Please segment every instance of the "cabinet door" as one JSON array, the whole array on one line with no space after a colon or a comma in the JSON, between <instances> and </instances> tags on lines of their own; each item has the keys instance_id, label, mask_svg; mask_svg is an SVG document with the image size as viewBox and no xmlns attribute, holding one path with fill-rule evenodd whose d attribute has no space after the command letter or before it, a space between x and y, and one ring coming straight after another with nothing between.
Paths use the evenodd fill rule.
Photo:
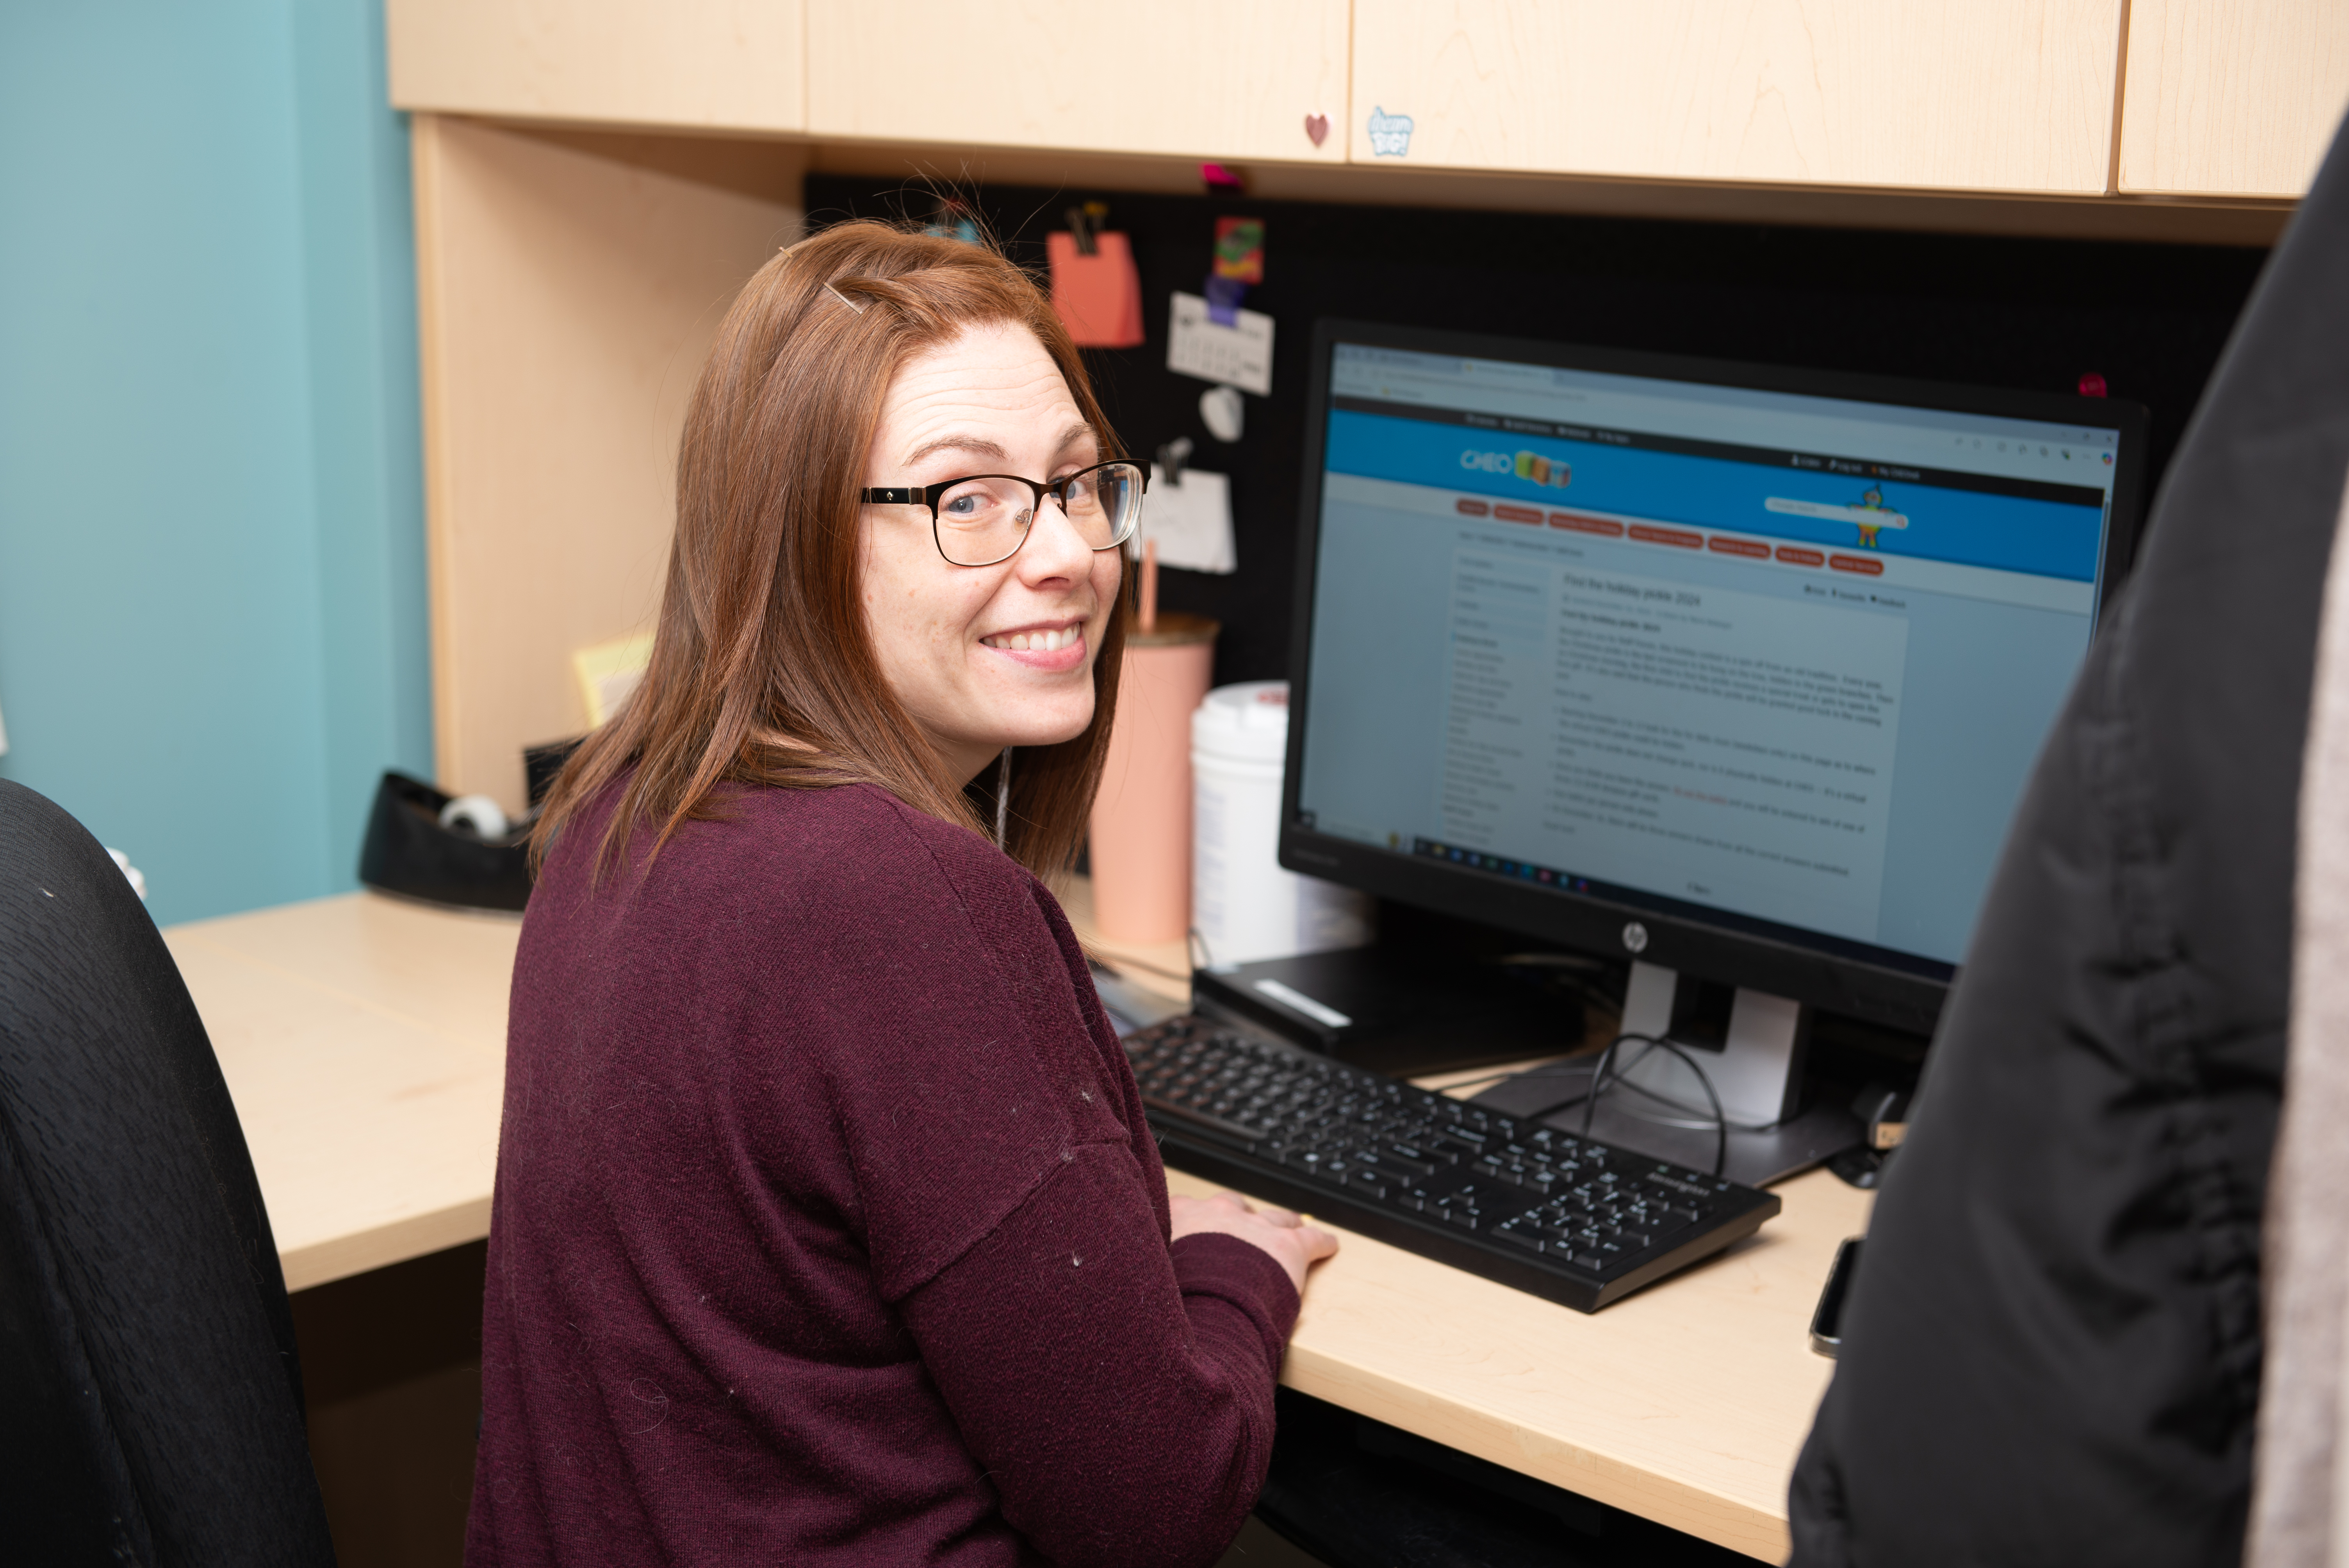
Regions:
<instances>
[{"instance_id":1,"label":"cabinet door","mask_svg":"<svg viewBox=\"0 0 2349 1568\"><path fill-rule=\"evenodd\" d=\"M1349 13L1347 0L1006 0L947 5L930 0L809 0L810 129L819 135L935 143L1032 147L1232 159L1343 161ZM1308 124L1319 115L1327 131L1317 146Z\"/></svg>"},{"instance_id":2,"label":"cabinet door","mask_svg":"<svg viewBox=\"0 0 2349 1568\"><path fill-rule=\"evenodd\" d=\"M1611 176L1853 186L2101 193L2106 190L2124 0L1356 0L1350 149L1354 160Z\"/></svg>"},{"instance_id":3,"label":"cabinet door","mask_svg":"<svg viewBox=\"0 0 2349 1568\"><path fill-rule=\"evenodd\" d=\"M2135 0L2130 16L2118 181L2121 191L2157 193L2297 197L2303 194L2349 101L2349 4L2342 0Z\"/></svg>"},{"instance_id":4,"label":"cabinet door","mask_svg":"<svg viewBox=\"0 0 2349 1568\"><path fill-rule=\"evenodd\" d=\"M390 100L401 108L622 124L691 126L760 131L799 131L805 127L804 0L386 0Z\"/></svg>"}]
</instances>

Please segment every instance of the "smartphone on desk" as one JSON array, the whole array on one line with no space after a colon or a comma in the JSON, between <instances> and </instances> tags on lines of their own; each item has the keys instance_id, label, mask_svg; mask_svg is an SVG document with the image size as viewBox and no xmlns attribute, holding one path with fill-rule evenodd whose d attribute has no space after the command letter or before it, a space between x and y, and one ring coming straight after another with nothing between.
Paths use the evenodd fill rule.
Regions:
<instances>
[{"instance_id":1,"label":"smartphone on desk","mask_svg":"<svg viewBox=\"0 0 2349 1568\"><path fill-rule=\"evenodd\" d=\"M1856 1237L1845 1240L1839 1247L1828 1278L1816 1309L1810 1330L1812 1349L1832 1359L1837 1356L1842 1341L1842 1321L1853 1275L1857 1270L1863 1239Z\"/></svg>"}]
</instances>

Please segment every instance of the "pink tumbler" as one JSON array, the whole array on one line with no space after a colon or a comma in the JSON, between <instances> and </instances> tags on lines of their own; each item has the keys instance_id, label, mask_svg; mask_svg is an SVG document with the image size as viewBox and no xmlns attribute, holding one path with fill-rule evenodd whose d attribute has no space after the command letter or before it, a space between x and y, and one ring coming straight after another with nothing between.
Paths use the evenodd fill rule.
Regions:
<instances>
[{"instance_id":1,"label":"pink tumbler","mask_svg":"<svg viewBox=\"0 0 2349 1568\"><path fill-rule=\"evenodd\" d=\"M1102 937L1126 944L1182 941L1189 931L1192 859L1191 716L1209 689L1217 622L1197 615L1168 611L1156 616L1151 630L1132 630L1127 637L1116 714L1101 785L1091 811L1089 851L1095 925Z\"/></svg>"}]
</instances>

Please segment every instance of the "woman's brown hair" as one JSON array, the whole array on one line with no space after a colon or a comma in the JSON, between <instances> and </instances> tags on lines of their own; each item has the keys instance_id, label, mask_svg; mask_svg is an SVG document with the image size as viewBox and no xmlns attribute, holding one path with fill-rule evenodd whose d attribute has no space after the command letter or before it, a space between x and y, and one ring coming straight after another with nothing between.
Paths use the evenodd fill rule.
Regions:
<instances>
[{"instance_id":1,"label":"woman's brown hair","mask_svg":"<svg viewBox=\"0 0 2349 1568\"><path fill-rule=\"evenodd\" d=\"M598 852L602 867L618 863L637 830L657 825L653 853L688 820L718 815L723 784L809 789L870 782L925 813L993 836L885 681L859 603L859 489L887 388L902 363L974 325L1019 323L1039 338L1108 457L1118 455L1073 342L1034 281L995 249L863 221L839 224L778 254L747 283L722 324L687 412L678 463L676 530L652 655L644 680L616 715L585 739L559 774L532 837L535 857L607 786L628 778ZM1085 732L1057 746L1020 748L1012 765L1007 851L1034 872L1050 875L1073 861L1105 753L1126 629L1123 594L1094 659L1095 716Z\"/></svg>"}]
</instances>

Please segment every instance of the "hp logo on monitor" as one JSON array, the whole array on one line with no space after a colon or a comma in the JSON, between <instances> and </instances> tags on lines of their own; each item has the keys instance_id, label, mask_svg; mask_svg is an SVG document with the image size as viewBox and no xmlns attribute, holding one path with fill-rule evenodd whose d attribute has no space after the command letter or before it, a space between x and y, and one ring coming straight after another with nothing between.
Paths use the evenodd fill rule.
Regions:
<instances>
[{"instance_id":1,"label":"hp logo on monitor","mask_svg":"<svg viewBox=\"0 0 2349 1568\"><path fill-rule=\"evenodd\" d=\"M1623 929L1621 938L1624 947L1632 954L1638 954L1643 951L1648 944L1649 935L1643 924L1635 921L1627 923Z\"/></svg>"}]
</instances>

